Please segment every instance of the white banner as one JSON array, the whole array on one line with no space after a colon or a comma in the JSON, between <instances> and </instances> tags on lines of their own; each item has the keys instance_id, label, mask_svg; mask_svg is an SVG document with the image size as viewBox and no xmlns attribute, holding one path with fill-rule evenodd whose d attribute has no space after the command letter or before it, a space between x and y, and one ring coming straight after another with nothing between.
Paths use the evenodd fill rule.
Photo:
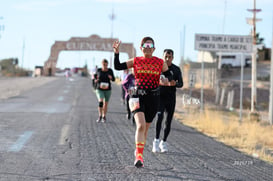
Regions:
<instances>
[{"instance_id":1,"label":"white banner","mask_svg":"<svg viewBox=\"0 0 273 181\"><path fill-rule=\"evenodd\" d=\"M205 34L195 34L195 50L207 51L224 52L237 52L246 53L251 52L253 51L252 46L252 38L249 34L249 36L231 35L225 35Z\"/></svg>"}]
</instances>

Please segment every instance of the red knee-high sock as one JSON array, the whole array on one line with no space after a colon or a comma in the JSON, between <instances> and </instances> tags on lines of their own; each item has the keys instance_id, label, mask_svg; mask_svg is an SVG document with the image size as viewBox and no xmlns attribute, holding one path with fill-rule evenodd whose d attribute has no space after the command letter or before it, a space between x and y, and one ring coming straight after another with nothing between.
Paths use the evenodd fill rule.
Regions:
<instances>
[{"instance_id":1,"label":"red knee-high sock","mask_svg":"<svg viewBox=\"0 0 273 181\"><path fill-rule=\"evenodd\" d=\"M140 157L143 158L143 154L144 148L145 143L143 142L136 142L136 157Z\"/></svg>"}]
</instances>

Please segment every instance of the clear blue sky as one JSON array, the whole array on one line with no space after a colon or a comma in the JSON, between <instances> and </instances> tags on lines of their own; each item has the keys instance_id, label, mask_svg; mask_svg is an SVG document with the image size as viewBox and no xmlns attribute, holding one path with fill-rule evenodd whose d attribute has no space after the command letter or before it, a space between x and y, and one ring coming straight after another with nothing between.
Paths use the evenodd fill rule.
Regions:
<instances>
[{"instance_id":1,"label":"clear blue sky","mask_svg":"<svg viewBox=\"0 0 273 181\"><path fill-rule=\"evenodd\" d=\"M181 39L185 28L185 39L184 56L193 60L197 60L197 53L194 49L194 37L195 33L213 34L246 35L250 34L251 26L246 23L246 17L252 18L252 14L246 10L253 8L253 0L196 0L192 1L180 0L7 0L1 2L0 11L0 25L4 25L5 29L1 31L0 48L0 59L14 57L19 57L19 65L28 68L33 69L35 65L43 65L50 55L50 49L56 40L64 41L68 40L72 37L87 37L93 34L96 34L103 38L109 38L111 34L111 21L109 17L114 7L115 16L113 32L114 37L118 38L123 42L134 43L137 51L137 55L142 55L138 47L143 36L150 36L154 38L156 46L155 56L161 57L163 49L168 48L172 48L175 52L175 56L174 63L179 64L181 53L182 55ZM82 66L87 62L90 69L95 64L100 64L102 58L110 58L111 53L107 52L89 51L79 51L71 52L65 51L60 54L57 66L62 68L67 67ZM256 17L263 20L257 23L257 31L265 40L266 47L271 47L272 43L273 0L256 0L256 7L263 10ZM121 61L128 59L127 54L121 55ZM23 43L25 47L23 52Z\"/></svg>"}]
</instances>

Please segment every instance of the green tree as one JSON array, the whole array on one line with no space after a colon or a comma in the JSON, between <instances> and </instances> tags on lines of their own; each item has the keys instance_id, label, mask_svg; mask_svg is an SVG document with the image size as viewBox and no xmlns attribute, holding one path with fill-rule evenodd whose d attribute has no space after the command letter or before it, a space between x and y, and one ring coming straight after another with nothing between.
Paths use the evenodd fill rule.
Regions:
<instances>
[{"instance_id":1,"label":"green tree","mask_svg":"<svg viewBox=\"0 0 273 181\"><path fill-rule=\"evenodd\" d=\"M255 36L256 40L256 44L259 45L263 44L264 46L264 38L260 37L260 34L258 33L256 33L256 38Z\"/></svg>"},{"instance_id":2,"label":"green tree","mask_svg":"<svg viewBox=\"0 0 273 181\"><path fill-rule=\"evenodd\" d=\"M18 65L18 59L16 58L10 58L6 59L0 60L1 72L2 75L7 76L27 76L28 74L28 72L22 68L19 68Z\"/></svg>"},{"instance_id":3,"label":"green tree","mask_svg":"<svg viewBox=\"0 0 273 181\"><path fill-rule=\"evenodd\" d=\"M14 60L13 58L8 58L10 59L4 59L0 61L1 69L4 70L11 70L15 68L15 65L13 64Z\"/></svg>"}]
</instances>

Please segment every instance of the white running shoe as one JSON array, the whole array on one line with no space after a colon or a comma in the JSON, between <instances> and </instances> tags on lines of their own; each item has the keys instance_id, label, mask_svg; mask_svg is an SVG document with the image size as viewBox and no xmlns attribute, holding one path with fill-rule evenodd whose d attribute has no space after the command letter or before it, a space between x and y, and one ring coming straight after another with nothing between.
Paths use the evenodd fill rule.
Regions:
<instances>
[{"instance_id":1,"label":"white running shoe","mask_svg":"<svg viewBox=\"0 0 273 181\"><path fill-rule=\"evenodd\" d=\"M101 120L102 123L105 123L106 121L106 117L104 115Z\"/></svg>"},{"instance_id":2,"label":"white running shoe","mask_svg":"<svg viewBox=\"0 0 273 181\"><path fill-rule=\"evenodd\" d=\"M100 115L96 121L98 123L101 121L102 117Z\"/></svg>"},{"instance_id":3,"label":"white running shoe","mask_svg":"<svg viewBox=\"0 0 273 181\"><path fill-rule=\"evenodd\" d=\"M159 146L160 142L159 139L154 139L153 144L152 152L157 153L155 152L160 152Z\"/></svg>"},{"instance_id":4,"label":"white running shoe","mask_svg":"<svg viewBox=\"0 0 273 181\"><path fill-rule=\"evenodd\" d=\"M168 152L167 143L162 140L161 139L159 146L159 147L161 150L161 152Z\"/></svg>"}]
</instances>

